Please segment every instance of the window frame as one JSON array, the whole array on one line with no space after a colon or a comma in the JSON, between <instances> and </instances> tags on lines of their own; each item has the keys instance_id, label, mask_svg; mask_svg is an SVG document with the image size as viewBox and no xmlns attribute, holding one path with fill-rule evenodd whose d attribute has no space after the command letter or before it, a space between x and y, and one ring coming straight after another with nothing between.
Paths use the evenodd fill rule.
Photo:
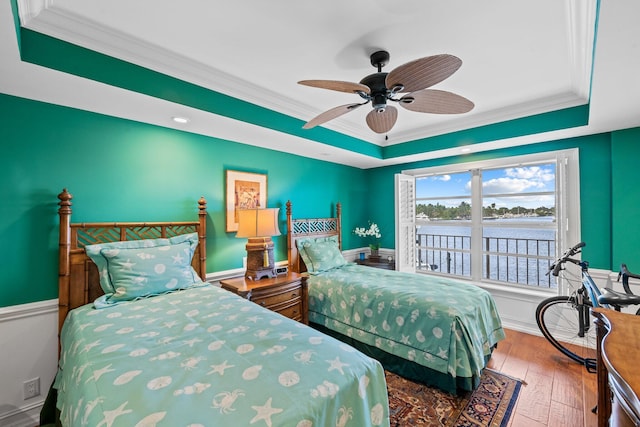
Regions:
<instances>
[{"instance_id":1,"label":"window frame","mask_svg":"<svg viewBox=\"0 0 640 427\"><path fill-rule=\"evenodd\" d=\"M580 241L580 193L579 152L577 148L466 162L405 170L398 175L406 180L412 177L414 193L412 199L416 204L415 183L416 177L420 177L465 172L471 172L471 180L478 180L472 184L482 186L480 170L520 167L548 163L555 163L556 167L555 187L557 236L555 246L556 254ZM482 191L471 193L472 215L481 220L471 220L471 252L472 266L470 278L455 276L462 280L466 279L482 285L493 285L503 289L512 289L516 291L540 291L544 293L561 293L565 291L565 283L559 282L557 290L553 288L548 289L482 279L482 263L474 260L482 260L482 232L483 228L482 213ZM407 247L409 242L403 241L402 237L407 238L411 235L405 232L400 238L396 229L396 248ZM396 205L406 204L400 194L396 190ZM443 274L436 272L418 271L422 274ZM414 217L413 226L414 230L418 222ZM406 218L402 223L406 231L407 224ZM415 232L412 243L415 247ZM396 227L398 227L398 219L396 215ZM412 271L416 272L415 263Z\"/></svg>"}]
</instances>

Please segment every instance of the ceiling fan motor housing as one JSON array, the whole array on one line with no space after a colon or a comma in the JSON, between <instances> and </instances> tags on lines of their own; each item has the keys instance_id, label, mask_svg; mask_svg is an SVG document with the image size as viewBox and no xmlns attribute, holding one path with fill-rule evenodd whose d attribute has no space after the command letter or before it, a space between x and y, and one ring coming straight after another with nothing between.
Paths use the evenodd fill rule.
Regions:
<instances>
[{"instance_id":1,"label":"ceiling fan motor housing","mask_svg":"<svg viewBox=\"0 0 640 427\"><path fill-rule=\"evenodd\" d=\"M374 109L379 112L383 112L386 107L386 103L389 91L386 87L385 80L388 73L384 72L379 72L367 76L360 81L360 83L370 87L370 98Z\"/></svg>"}]
</instances>

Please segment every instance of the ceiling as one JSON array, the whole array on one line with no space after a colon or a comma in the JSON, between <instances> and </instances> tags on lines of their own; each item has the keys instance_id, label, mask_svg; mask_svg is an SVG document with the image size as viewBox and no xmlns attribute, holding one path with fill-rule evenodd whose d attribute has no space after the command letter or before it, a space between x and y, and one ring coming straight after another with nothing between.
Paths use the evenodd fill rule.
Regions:
<instances>
[{"instance_id":1,"label":"ceiling","mask_svg":"<svg viewBox=\"0 0 640 427\"><path fill-rule=\"evenodd\" d=\"M281 114L294 124L295 130L231 116L215 108L201 108L32 64L21 60L10 2L0 5L0 92L202 134L344 164L366 168L459 154L462 147L471 152L640 126L640 29L635 17L640 16L640 2L628 0L537 0L514 2L510 0L456 0L444 2L432 0L364 0L311 2L296 0L214 2L195 0L187 3L155 0L112 0L103 2L80 0L17 0L20 22L23 27L132 63ZM442 53L458 55L464 64L453 76L433 87L462 95L476 103L472 112L459 115L431 115L400 109L395 127L386 136L373 133L365 123L368 105L324 124L325 131L300 130L301 125L325 110L344 104L360 102L359 96L299 85L297 80L324 79L356 82L376 71L369 62L369 55L380 48L390 52L391 58L385 72L414 59ZM492 124L583 105L590 103L588 123L550 132L533 130L497 140L455 141L459 132ZM399 146L421 140L420 149L389 156L376 148ZM438 145L436 150L428 150L430 138L453 134L451 146ZM331 142L342 136L358 143L353 146ZM189 117L189 124L176 124L170 119L175 116Z\"/></svg>"}]
</instances>

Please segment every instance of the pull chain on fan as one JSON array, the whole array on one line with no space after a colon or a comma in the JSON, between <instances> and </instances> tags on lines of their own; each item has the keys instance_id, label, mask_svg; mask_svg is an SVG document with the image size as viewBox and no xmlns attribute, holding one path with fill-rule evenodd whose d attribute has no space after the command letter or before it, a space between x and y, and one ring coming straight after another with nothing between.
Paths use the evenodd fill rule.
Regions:
<instances>
[{"instance_id":1,"label":"pull chain on fan","mask_svg":"<svg viewBox=\"0 0 640 427\"><path fill-rule=\"evenodd\" d=\"M333 108L320 114L305 124L303 129L309 129L336 118L370 102L373 108L366 116L366 122L370 129L377 133L388 133L396 123L398 111L395 107L388 105L387 101L396 102L405 109L417 112L436 114L461 114L471 111L474 107L473 102L459 95L447 91L428 89L430 87L448 78L461 67L462 61L456 56L445 54L431 56L411 61L394 69L388 73L382 72L382 68L389 63L389 53L385 51L376 51L370 57L371 63L379 71L365 77L358 83L328 80L305 80L297 82L303 85L343 92L358 94L365 102L345 105Z\"/></svg>"}]
</instances>

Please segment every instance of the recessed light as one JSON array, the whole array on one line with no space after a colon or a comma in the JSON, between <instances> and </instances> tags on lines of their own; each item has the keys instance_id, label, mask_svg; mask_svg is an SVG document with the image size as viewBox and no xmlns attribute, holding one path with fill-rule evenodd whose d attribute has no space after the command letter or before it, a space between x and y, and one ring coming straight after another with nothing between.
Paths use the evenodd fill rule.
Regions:
<instances>
[{"instance_id":1,"label":"recessed light","mask_svg":"<svg viewBox=\"0 0 640 427\"><path fill-rule=\"evenodd\" d=\"M189 121L189 119L184 117L177 116L173 116L175 117L172 117L172 120L177 123L184 124L188 123Z\"/></svg>"},{"instance_id":2,"label":"recessed light","mask_svg":"<svg viewBox=\"0 0 640 427\"><path fill-rule=\"evenodd\" d=\"M461 149L462 154L463 153L467 153L471 151L471 148L467 147L465 147Z\"/></svg>"}]
</instances>

